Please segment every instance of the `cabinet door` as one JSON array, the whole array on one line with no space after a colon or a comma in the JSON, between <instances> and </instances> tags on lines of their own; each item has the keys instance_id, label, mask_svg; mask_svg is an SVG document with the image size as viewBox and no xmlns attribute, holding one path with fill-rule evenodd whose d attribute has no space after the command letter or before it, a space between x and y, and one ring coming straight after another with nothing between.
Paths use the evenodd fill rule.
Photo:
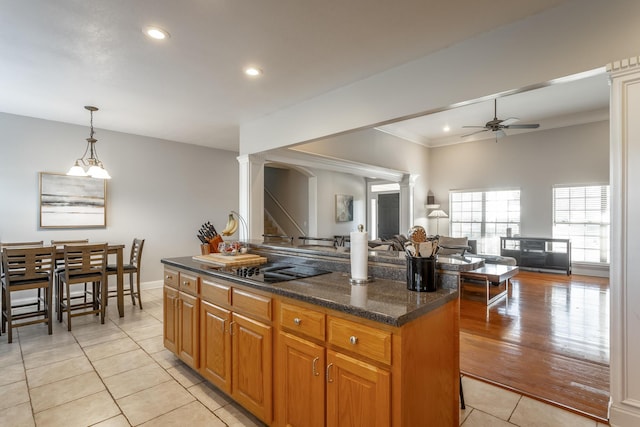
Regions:
<instances>
[{"instance_id":1,"label":"cabinet door","mask_svg":"<svg viewBox=\"0 0 640 427\"><path fill-rule=\"evenodd\" d=\"M217 387L230 394L231 382L231 338L228 330L231 319L231 315L230 311L205 301L201 301L200 312L200 373Z\"/></svg>"},{"instance_id":2,"label":"cabinet door","mask_svg":"<svg viewBox=\"0 0 640 427\"><path fill-rule=\"evenodd\" d=\"M327 350L327 425L337 427L388 427L390 423L390 373L385 370L357 360L331 350Z\"/></svg>"},{"instance_id":3,"label":"cabinet door","mask_svg":"<svg viewBox=\"0 0 640 427\"><path fill-rule=\"evenodd\" d=\"M232 335L232 388L231 395L239 403L269 425L272 419L272 327L236 313L232 313L231 331Z\"/></svg>"},{"instance_id":4,"label":"cabinet door","mask_svg":"<svg viewBox=\"0 0 640 427\"><path fill-rule=\"evenodd\" d=\"M163 327L164 347L177 354L178 332L178 291L168 286L164 286L163 293Z\"/></svg>"},{"instance_id":5,"label":"cabinet door","mask_svg":"<svg viewBox=\"0 0 640 427\"><path fill-rule=\"evenodd\" d=\"M178 356L186 363L193 368L198 369L199 351L199 302L198 298L179 291L178 315L179 319L178 350Z\"/></svg>"},{"instance_id":6,"label":"cabinet door","mask_svg":"<svg viewBox=\"0 0 640 427\"><path fill-rule=\"evenodd\" d=\"M276 400L278 407L278 425L292 427L323 427L325 423L325 380L324 376L325 360L325 349L319 345L287 333L280 332L280 340L278 358L279 376L277 384L279 394Z\"/></svg>"}]
</instances>

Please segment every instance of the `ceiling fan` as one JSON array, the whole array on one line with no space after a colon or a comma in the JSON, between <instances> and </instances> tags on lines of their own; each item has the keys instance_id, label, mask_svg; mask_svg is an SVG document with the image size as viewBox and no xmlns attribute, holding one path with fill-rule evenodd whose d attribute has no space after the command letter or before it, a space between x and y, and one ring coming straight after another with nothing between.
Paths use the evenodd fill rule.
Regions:
<instances>
[{"instance_id":1,"label":"ceiling fan","mask_svg":"<svg viewBox=\"0 0 640 427\"><path fill-rule=\"evenodd\" d=\"M463 138L468 137L483 132L491 131L495 133L496 143L498 138L500 138L506 135L505 129L537 129L541 124L512 124L520 120L513 117L502 120L497 118L497 99L494 99L494 119L489 121L483 126L463 126L463 128L482 128L480 130L460 136Z\"/></svg>"}]
</instances>

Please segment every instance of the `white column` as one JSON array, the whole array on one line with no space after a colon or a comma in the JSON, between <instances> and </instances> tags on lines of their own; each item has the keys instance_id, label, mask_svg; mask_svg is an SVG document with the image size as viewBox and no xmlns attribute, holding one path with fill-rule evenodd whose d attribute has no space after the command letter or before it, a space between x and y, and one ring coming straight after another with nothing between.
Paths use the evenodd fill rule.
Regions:
<instances>
[{"instance_id":1,"label":"white column","mask_svg":"<svg viewBox=\"0 0 640 427\"><path fill-rule=\"evenodd\" d=\"M413 199L415 180L417 179L418 175L405 174L399 184L400 188L399 195L399 225L401 234L407 234L408 230L413 226L414 220L414 197Z\"/></svg>"},{"instance_id":2,"label":"white column","mask_svg":"<svg viewBox=\"0 0 640 427\"><path fill-rule=\"evenodd\" d=\"M611 75L610 132L611 241L610 286L611 290L610 379L611 400L610 409L610 425L621 427L640 426L640 262L640 174L640 79L640 68L638 57L609 64L608 69Z\"/></svg>"},{"instance_id":3,"label":"white column","mask_svg":"<svg viewBox=\"0 0 640 427\"><path fill-rule=\"evenodd\" d=\"M260 155L241 155L237 157L239 164L239 213L246 219L248 230L248 238L262 240L262 235L264 232L264 160ZM247 238L241 234L240 238L243 240Z\"/></svg>"}]
</instances>

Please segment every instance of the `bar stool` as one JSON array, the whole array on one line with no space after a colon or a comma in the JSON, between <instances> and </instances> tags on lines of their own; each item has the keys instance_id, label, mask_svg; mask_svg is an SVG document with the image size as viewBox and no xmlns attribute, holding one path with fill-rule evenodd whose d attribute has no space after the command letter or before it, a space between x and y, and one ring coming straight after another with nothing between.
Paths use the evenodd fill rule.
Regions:
<instances>
[{"instance_id":1,"label":"bar stool","mask_svg":"<svg viewBox=\"0 0 640 427\"><path fill-rule=\"evenodd\" d=\"M56 257L55 267L54 282L54 292L55 304L56 310L58 314L58 318L60 321L62 317L61 310L59 309L60 303L60 292L61 292L57 279L57 273L64 269L64 257ZM89 239L77 239L75 240L51 240L51 245L57 248L62 247L68 244L87 244L89 241ZM87 288L85 283L84 292L76 296L72 296L72 298L82 298L86 304Z\"/></svg>"},{"instance_id":2,"label":"bar stool","mask_svg":"<svg viewBox=\"0 0 640 427\"><path fill-rule=\"evenodd\" d=\"M12 342L13 328L39 323L48 323L48 333L52 335L52 299L54 251L54 247L22 247L11 248L3 247L2 252L2 267L3 275L1 279L2 285L2 331L8 330L8 343ZM27 291L32 289L44 290L42 295L39 291L37 302L16 305L12 305L12 293L20 291ZM37 306L36 309L26 310L27 306Z\"/></svg>"},{"instance_id":3,"label":"bar stool","mask_svg":"<svg viewBox=\"0 0 640 427\"><path fill-rule=\"evenodd\" d=\"M26 242L0 242L0 257L3 248L15 248L19 247L23 248L34 247L43 247L43 241L30 241ZM40 289L38 289L38 294L36 302L38 303L38 311L40 308ZM0 259L0 278L4 276L2 264ZM27 305L31 305L31 302L26 304L19 304L18 306L14 306L14 308L18 308ZM0 303L2 309L4 309L4 304Z\"/></svg>"},{"instance_id":4,"label":"bar stool","mask_svg":"<svg viewBox=\"0 0 640 427\"><path fill-rule=\"evenodd\" d=\"M108 244L87 244L83 245L64 245L64 268L56 273L59 289L59 307L58 320L62 322L62 311L67 313L68 330L71 331L71 318L82 315L95 314L101 314L101 322L104 324L107 288L106 264L108 251ZM84 284L92 282L91 292L87 291L86 295L91 295L91 300L72 304L72 297L71 286L75 284Z\"/></svg>"},{"instance_id":5,"label":"bar stool","mask_svg":"<svg viewBox=\"0 0 640 427\"><path fill-rule=\"evenodd\" d=\"M131 295L132 303L135 307L136 303L135 298L137 296L140 309L142 308L140 285L141 257L145 239L140 239L134 238L131 249L129 263L123 266L123 273L129 273L129 290L123 294L126 295ZM107 275L117 275L117 265L113 264L109 264L107 267ZM108 298L117 297L117 289L108 289ZM133 274L136 274L136 290L134 290L133 283Z\"/></svg>"}]
</instances>

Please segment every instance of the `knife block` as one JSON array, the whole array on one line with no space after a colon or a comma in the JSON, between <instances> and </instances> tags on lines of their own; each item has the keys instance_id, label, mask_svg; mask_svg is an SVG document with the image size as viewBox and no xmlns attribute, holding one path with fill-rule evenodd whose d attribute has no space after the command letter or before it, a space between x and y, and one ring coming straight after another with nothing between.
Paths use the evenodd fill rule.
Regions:
<instances>
[{"instance_id":1,"label":"knife block","mask_svg":"<svg viewBox=\"0 0 640 427\"><path fill-rule=\"evenodd\" d=\"M209 245L210 249L209 253L219 253L218 245L224 241L220 235L216 235L216 236L210 239L209 241Z\"/></svg>"},{"instance_id":2,"label":"knife block","mask_svg":"<svg viewBox=\"0 0 640 427\"><path fill-rule=\"evenodd\" d=\"M204 243L200 245L201 249L201 254L204 255L208 255L210 252L210 244L208 243Z\"/></svg>"}]
</instances>

